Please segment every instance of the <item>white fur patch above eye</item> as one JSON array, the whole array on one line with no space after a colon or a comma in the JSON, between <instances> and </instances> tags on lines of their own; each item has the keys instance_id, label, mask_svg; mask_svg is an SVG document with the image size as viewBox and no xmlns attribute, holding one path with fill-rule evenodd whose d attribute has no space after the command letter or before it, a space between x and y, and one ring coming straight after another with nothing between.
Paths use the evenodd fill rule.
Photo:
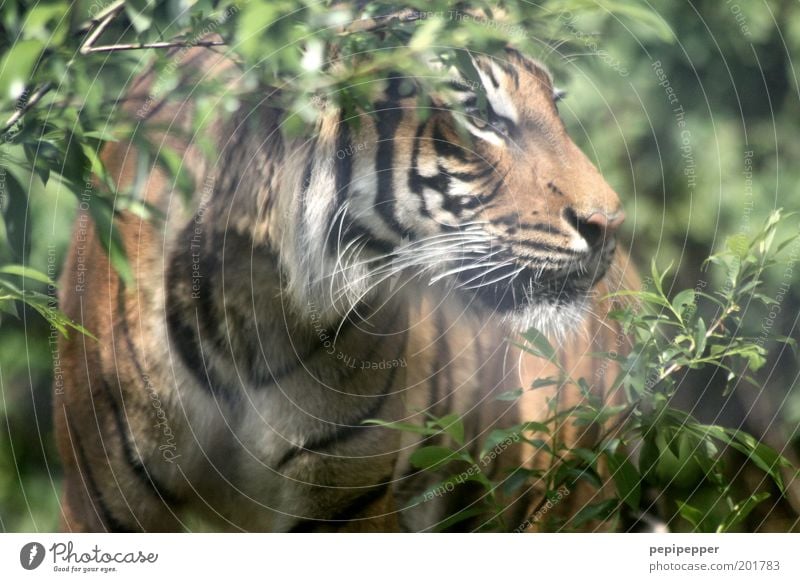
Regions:
<instances>
[{"instance_id":1,"label":"white fur patch above eye","mask_svg":"<svg viewBox=\"0 0 800 582\"><path fill-rule=\"evenodd\" d=\"M476 63L475 66L481 79L487 100L491 105L495 113L510 120L514 123L518 122L519 116L511 96L501 82L497 88L492 82L491 76ZM490 66L495 79L502 79L508 75L495 63L492 62Z\"/></svg>"}]
</instances>

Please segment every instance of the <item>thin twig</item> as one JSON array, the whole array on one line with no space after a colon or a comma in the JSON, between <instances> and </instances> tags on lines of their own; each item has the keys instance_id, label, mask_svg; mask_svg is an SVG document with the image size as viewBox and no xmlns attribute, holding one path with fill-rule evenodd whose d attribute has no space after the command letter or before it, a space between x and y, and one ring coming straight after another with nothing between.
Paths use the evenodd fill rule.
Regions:
<instances>
[{"instance_id":1,"label":"thin twig","mask_svg":"<svg viewBox=\"0 0 800 582\"><path fill-rule=\"evenodd\" d=\"M96 25L96 28L90 32L85 41L82 45L79 52L84 55L92 52L92 48L94 43L113 20L122 9L125 3L120 3L112 8L103 16L101 18Z\"/></svg>"},{"instance_id":2,"label":"thin twig","mask_svg":"<svg viewBox=\"0 0 800 582\"><path fill-rule=\"evenodd\" d=\"M93 15L90 19L83 22L76 28L76 32L86 32L101 22L108 14L117 12L119 10L124 6L125 0L116 0L107 6Z\"/></svg>"},{"instance_id":3,"label":"thin twig","mask_svg":"<svg viewBox=\"0 0 800 582\"><path fill-rule=\"evenodd\" d=\"M47 82L40 87L37 91L33 93L23 106L18 108L9 118L5 123L2 129L0 129L0 136L11 130L16 123L21 119L23 115L35 105L53 88L53 83Z\"/></svg>"},{"instance_id":4,"label":"thin twig","mask_svg":"<svg viewBox=\"0 0 800 582\"><path fill-rule=\"evenodd\" d=\"M338 29L337 34L343 36L359 32L374 32L386 28L392 23L396 21L403 22L413 22L423 18L418 11L411 9L406 9L392 14L370 18L354 20Z\"/></svg>"},{"instance_id":5,"label":"thin twig","mask_svg":"<svg viewBox=\"0 0 800 582\"><path fill-rule=\"evenodd\" d=\"M199 41L183 40L179 41L166 41L150 43L134 43L106 45L95 47L85 47L81 49L81 54L86 54L135 50L172 48L179 47L205 47L224 46L228 43L224 41Z\"/></svg>"},{"instance_id":6,"label":"thin twig","mask_svg":"<svg viewBox=\"0 0 800 582\"><path fill-rule=\"evenodd\" d=\"M80 49L80 53L84 55L96 53L117 52L121 51L151 49L159 49L181 47L192 47L196 46L205 47L222 46L227 44L223 41L199 41L177 40L146 43L122 43L99 46L94 46L94 44L113 20L119 13L124 6L124 2L118 2L105 11L103 15L98 15L97 20L93 22L96 26L87 37Z\"/></svg>"}]
</instances>

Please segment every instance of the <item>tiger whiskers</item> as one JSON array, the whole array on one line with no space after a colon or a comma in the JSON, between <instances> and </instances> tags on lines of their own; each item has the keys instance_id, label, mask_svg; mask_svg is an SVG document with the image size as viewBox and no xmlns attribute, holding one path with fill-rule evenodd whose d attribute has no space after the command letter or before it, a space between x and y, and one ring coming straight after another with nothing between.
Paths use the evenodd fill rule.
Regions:
<instances>
[{"instance_id":1,"label":"tiger whiskers","mask_svg":"<svg viewBox=\"0 0 800 582\"><path fill-rule=\"evenodd\" d=\"M480 274L457 286L457 288L468 290L480 289L480 288L500 283L507 279L511 280L526 268L520 267L513 271L505 273L488 281L482 281L477 285L469 285L467 284L477 279L481 279L491 272L500 268L513 264L513 260L508 262L499 264L498 266L487 270Z\"/></svg>"},{"instance_id":2,"label":"tiger whiskers","mask_svg":"<svg viewBox=\"0 0 800 582\"><path fill-rule=\"evenodd\" d=\"M345 271L389 260L396 262L411 257L416 257L421 252L430 252L439 250L450 251L453 243L463 251L478 252L484 252L486 241L485 236L479 235L477 229L471 229L464 232L445 233L417 240L384 254L363 259L356 262L348 262L344 260L344 253L337 250L337 259L333 270L329 273L324 273L316 282L329 278L333 278L341 274ZM437 248L436 244L443 244L442 250ZM474 247L466 246L475 243ZM349 243L345 251L350 247Z\"/></svg>"},{"instance_id":3,"label":"tiger whiskers","mask_svg":"<svg viewBox=\"0 0 800 582\"><path fill-rule=\"evenodd\" d=\"M411 242L381 256L369 258L347 264L345 260L337 261L337 271L325 276L331 277L330 298L331 305L340 306L343 300L347 300L345 310L339 312L342 319L334 337L337 337L343 323L359 304L386 281L405 272L411 272L418 277L428 271L441 268L442 263L470 259L470 269L487 267L487 261L499 251L491 251L491 238L475 225L462 230L457 232L438 234ZM391 300L407 284L405 283L398 288L393 289L378 308L379 309ZM381 262L377 268L368 271L362 267ZM346 272L357 271L357 278L347 277ZM335 287L337 280L341 286L337 294Z\"/></svg>"},{"instance_id":4,"label":"tiger whiskers","mask_svg":"<svg viewBox=\"0 0 800 582\"><path fill-rule=\"evenodd\" d=\"M390 262L362 275L360 279L348 279L344 282L350 286L357 286L363 281L371 281L369 287L359 296L359 300L364 298L370 292L388 279L405 271L416 269L419 275L430 269L439 268L443 262L454 260L454 255L469 253L478 253L485 252L489 247L477 239L472 238L464 239L456 239L443 244L441 240L426 245L412 244L401 248L390 254L374 258ZM340 301L343 296L347 295L348 289L344 288L340 292L338 296L330 298L336 302ZM358 264L375 261L371 259Z\"/></svg>"}]
</instances>

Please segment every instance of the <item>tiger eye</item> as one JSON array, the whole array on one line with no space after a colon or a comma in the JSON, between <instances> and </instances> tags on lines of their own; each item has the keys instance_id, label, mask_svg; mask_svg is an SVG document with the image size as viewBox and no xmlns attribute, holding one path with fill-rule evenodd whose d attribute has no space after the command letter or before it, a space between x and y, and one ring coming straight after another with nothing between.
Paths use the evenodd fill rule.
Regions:
<instances>
[{"instance_id":1,"label":"tiger eye","mask_svg":"<svg viewBox=\"0 0 800 582\"><path fill-rule=\"evenodd\" d=\"M477 128L482 130L488 127L488 122L480 116L480 110L477 108L466 108L465 113L468 117L469 121Z\"/></svg>"}]
</instances>

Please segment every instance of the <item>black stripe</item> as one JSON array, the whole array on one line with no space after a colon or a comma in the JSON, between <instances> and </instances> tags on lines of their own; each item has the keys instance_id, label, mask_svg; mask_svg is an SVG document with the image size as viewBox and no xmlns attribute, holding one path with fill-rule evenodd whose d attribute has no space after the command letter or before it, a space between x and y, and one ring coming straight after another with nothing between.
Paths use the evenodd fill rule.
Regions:
<instances>
[{"instance_id":1,"label":"black stripe","mask_svg":"<svg viewBox=\"0 0 800 582\"><path fill-rule=\"evenodd\" d=\"M519 75L514 65L505 61L495 60L495 62L501 69L506 74L511 77L514 82L517 89L519 88Z\"/></svg>"},{"instance_id":2,"label":"black stripe","mask_svg":"<svg viewBox=\"0 0 800 582\"><path fill-rule=\"evenodd\" d=\"M345 507L338 511L329 519L314 519L302 520L295 524L287 533L310 533L325 528L329 528L337 523L344 524L351 521L355 518L367 508L375 502L383 498L388 492L391 482L391 476L387 476L382 484L360 495L349 501ZM360 518L365 520L370 518Z\"/></svg>"},{"instance_id":3,"label":"black stripe","mask_svg":"<svg viewBox=\"0 0 800 582\"><path fill-rule=\"evenodd\" d=\"M236 400L240 392L222 377L217 368L205 355L212 349L233 367L244 371L250 383L262 388L279 382L302 367L303 363L320 351L323 343L316 344L302 354L292 353L298 358L276 370L269 369L267 379L258 372L263 369L260 349L240 350L234 353L225 333L221 332L217 323L224 320L214 296L216 281L225 277L216 249L237 249L248 243L254 248L250 239L244 242L235 239L241 236L231 231L225 232L225 239L220 242L213 239L213 232L206 238L205 229L198 239L190 239L196 225L195 218L185 228L182 240L191 240L196 246L173 256L168 274L167 315L168 330L180 356L199 384L213 397L229 402ZM202 278L198 291L190 290L188 296L179 296L180 292L186 293L188 282L192 280L191 266L193 258L191 254L194 249L199 249L198 266ZM239 257L232 257L226 264L235 265Z\"/></svg>"},{"instance_id":4,"label":"black stripe","mask_svg":"<svg viewBox=\"0 0 800 582\"><path fill-rule=\"evenodd\" d=\"M375 170L377 174L376 209L388 227L399 235L408 236L408 229L400 224L395 213L394 166L394 143L397 129L402 118L402 111L397 103L391 100L376 104L377 127L377 144L375 160Z\"/></svg>"},{"instance_id":5,"label":"black stripe","mask_svg":"<svg viewBox=\"0 0 800 582\"><path fill-rule=\"evenodd\" d=\"M380 238L366 227L354 221L346 224L342 236L342 242L347 243L352 242L358 238L365 243L365 248L382 255L390 255L395 248L397 246L391 242Z\"/></svg>"},{"instance_id":6,"label":"black stripe","mask_svg":"<svg viewBox=\"0 0 800 582\"><path fill-rule=\"evenodd\" d=\"M446 86L452 90L459 93L468 93L472 94L473 92L472 88L468 86L466 81L461 81L453 79L447 82Z\"/></svg>"},{"instance_id":7,"label":"black stripe","mask_svg":"<svg viewBox=\"0 0 800 582\"><path fill-rule=\"evenodd\" d=\"M327 231L329 236L333 236L334 228L333 221L339 209L343 208L347 201L352 180L353 160L354 153L347 153L352 151L352 144L350 128L342 113L337 127L336 146L335 181L335 187L336 205L331 211ZM345 153L340 157L339 152Z\"/></svg>"},{"instance_id":8,"label":"black stripe","mask_svg":"<svg viewBox=\"0 0 800 582\"><path fill-rule=\"evenodd\" d=\"M443 208L453 207L456 198L448 196L450 181L448 177L445 173L440 172L433 176L423 176L417 173L412 177L414 190L422 193L425 187L429 188L441 194L443 198ZM456 209L460 209L460 206L456 205Z\"/></svg>"},{"instance_id":9,"label":"black stripe","mask_svg":"<svg viewBox=\"0 0 800 582\"><path fill-rule=\"evenodd\" d=\"M523 230L528 230L541 232L556 235L567 236L564 232L558 228L550 224L544 223L527 223L523 222L518 224L517 223L517 227Z\"/></svg>"},{"instance_id":10,"label":"black stripe","mask_svg":"<svg viewBox=\"0 0 800 582\"><path fill-rule=\"evenodd\" d=\"M362 435L367 431L379 429L382 427L361 425L365 420L375 418L382 407L388 394L386 391L374 396L374 401L369 408L355 419L339 426L335 429L305 443L304 447L295 447L286 452L276 465L275 469L280 470L293 459L301 453L320 452L334 444L344 444L356 437ZM390 388L397 367L393 367L390 371L386 389Z\"/></svg>"},{"instance_id":11,"label":"black stripe","mask_svg":"<svg viewBox=\"0 0 800 582\"><path fill-rule=\"evenodd\" d=\"M523 246L537 250L565 254L571 256L578 256L583 255L583 252L539 242L521 239L512 239L501 236L501 240L507 244Z\"/></svg>"},{"instance_id":12,"label":"black stripe","mask_svg":"<svg viewBox=\"0 0 800 582\"><path fill-rule=\"evenodd\" d=\"M505 215L493 218L489 221L493 224L499 224L517 229L534 231L557 235L564 235L564 232L551 224L547 223L529 223L520 221L520 217L518 213L510 213Z\"/></svg>"},{"instance_id":13,"label":"black stripe","mask_svg":"<svg viewBox=\"0 0 800 582\"><path fill-rule=\"evenodd\" d=\"M394 366L389 370L387 379L381 391L377 394L369 396L375 401L355 418L339 424L337 428L309 440L301 447L292 447L282 456L275 466L275 470L279 471L287 464L301 453L320 452L335 444L344 444L356 437L365 434L365 431L385 430L381 427L377 426L364 425L363 422L376 417L383 405L392 387L399 366ZM404 335L397 359L401 359L406 346L407 335ZM376 341L366 358L368 360L377 349L378 344Z\"/></svg>"},{"instance_id":14,"label":"black stripe","mask_svg":"<svg viewBox=\"0 0 800 582\"><path fill-rule=\"evenodd\" d=\"M172 344L176 349L184 364L201 387L213 398L226 398L230 396L222 387L215 377L210 364L204 359L201 332L194 323L204 328L212 309L212 299L209 287L213 279L212 272L208 270L209 262L202 258L209 254L203 248L199 263L204 279L199 286L198 298L188 297L189 305L185 307L182 298L177 295L182 288L181 281L191 281L190 274L183 272L191 266L191 257L186 253L176 253L170 262L167 275L166 315L168 332ZM183 232L188 232L194 223L193 220Z\"/></svg>"},{"instance_id":15,"label":"black stripe","mask_svg":"<svg viewBox=\"0 0 800 582\"><path fill-rule=\"evenodd\" d=\"M466 208L472 208L479 205L488 206L490 202L500 194L501 190L505 183L505 175L501 178L497 178L493 176L493 177L487 180L487 184L481 186L476 189L478 191L482 191L492 183L495 179L496 181L491 191L486 195L479 194L462 205Z\"/></svg>"},{"instance_id":16,"label":"black stripe","mask_svg":"<svg viewBox=\"0 0 800 582\"><path fill-rule=\"evenodd\" d=\"M318 143L317 138L315 137L311 140L311 145L307 155L302 177L301 186L302 200L305 201L306 195L311 183L312 175L315 159L316 150ZM303 206L306 205L304 201Z\"/></svg>"},{"instance_id":17,"label":"black stripe","mask_svg":"<svg viewBox=\"0 0 800 582\"><path fill-rule=\"evenodd\" d=\"M450 177L463 179L469 176L478 179L483 176L476 174L467 174L455 172L448 172L441 164L437 164L437 169L440 173L434 178L430 179L429 187L437 189L443 193L443 199L442 208L447 211L457 216L465 209L471 209L484 204L484 202L480 195L481 186L476 184L475 189L476 194L455 196L449 195ZM484 171L479 174L489 174L493 172L493 168L488 168L488 172Z\"/></svg>"},{"instance_id":18,"label":"black stripe","mask_svg":"<svg viewBox=\"0 0 800 582\"><path fill-rule=\"evenodd\" d=\"M96 501L101 513L100 518L107 532L126 533L133 533L133 531L125 526L115 518L106 504L101 492L95 480L77 432L74 427L69 416L65 410L64 412L69 432L77 450L78 456L79 472L84 476L89 487L92 499Z\"/></svg>"},{"instance_id":19,"label":"black stripe","mask_svg":"<svg viewBox=\"0 0 800 582\"><path fill-rule=\"evenodd\" d=\"M468 157L467 150L459 145L453 143L445 137L442 128L439 123L435 123L434 125L432 137L436 154L441 157L452 157L464 162L468 161Z\"/></svg>"},{"instance_id":20,"label":"black stripe","mask_svg":"<svg viewBox=\"0 0 800 582\"><path fill-rule=\"evenodd\" d=\"M145 487L167 504L177 504L177 498L169 492L165 486L157 481L149 472L140 457L136 459L126 428L120 408L111 391L111 388L104 378L101 383L111 405L112 413L116 429L119 434L122 443L124 458L139 481L143 483Z\"/></svg>"},{"instance_id":21,"label":"black stripe","mask_svg":"<svg viewBox=\"0 0 800 582\"><path fill-rule=\"evenodd\" d=\"M426 129L430 121L430 117L418 125L413 142L412 156L408 178L408 187L418 198L421 204L420 209L421 215L427 218L431 217L426 201L423 195L423 186L420 180L419 167L419 158L423 136Z\"/></svg>"},{"instance_id":22,"label":"black stripe","mask_svg":"<svg viewBox=\"0 0 800 582\"><path fill-rule=\"evenodd\" d=\"M522 65L525 70L531 74L537 76L543 75L544 71L537 65L518 50L510 47L506 47L505 50L507 54L516 58Z\"/></svg>"},{"instance_id":23,"label":"black stripe","mask_svg":"<svg viewBox=\"0 0 800 582\"><path fill-rule=\"evenodd\" d=\"M174 304L175 300L172 292L168 291L167 304L167 320L168 334L172 344L176 349L184 365L190 372L201 387L213 397L217 397L216 390L209 378L210 372L206 370L205 362L202 357L199 337L196 329L184 321L184 311Z\"/></svg>"},{"instance_id":24,"label":"black stripe","mask_svg":"<svg viewBox=\"0 0 800 582\"><path fill-rule=\"evenodd\" d=\"M517 131L517 126L513 120L496 112L490 101L487 101L487 107L488 119L490 126L495 125L498 121L505 125L510 133Z\"/></svg>"},{"instance_id":25,"label":"black stripe","mask_svg":"<svg viewBox=\"0 0 800 582\"><path fill-rule=\"evenodd\" d=\"M495 167L487 166L483 169L476 172L468 172L452 171L445 168L440 164L439 164L438 168L440 172L446 173L450 177L466 182L476 181L485 178L495 172Z\"/></svg>"},{"instance_id":26,"label":"black stripe","mask_svg":"<svg viewBox=\"0 0 800 582\"><path fill-rule=\"evenodd\" d=\"M481 67L484 71L489 77L492 84L494 88L499 88L500 85L498 79L497 79L491 66L490 65L485 68Z\"/></svg>"}]
</instances>

